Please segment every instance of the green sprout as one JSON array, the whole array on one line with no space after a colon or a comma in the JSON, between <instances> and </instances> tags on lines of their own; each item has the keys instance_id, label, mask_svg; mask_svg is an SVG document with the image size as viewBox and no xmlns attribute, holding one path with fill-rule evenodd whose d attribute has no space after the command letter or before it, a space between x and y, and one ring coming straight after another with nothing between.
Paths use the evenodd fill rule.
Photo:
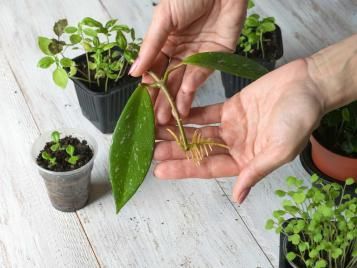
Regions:
<instances>
[{"instance_id":1,"label":"green sprout","mask_svg":"<svg viewBox=\"0 0 357 268\"><path fill-rule=\"evenodd\" d=\"M44 151L45 152L42 152L41 156L43 159L48 161L49 163L49 167L52 167L56 165L57 164L56 159L56 157L51 157L51 156L48 152Z\"/></svg>"},{"instance_id":2,"label":"green sprout","mask_svg":"<svg viewBox=\"0 0 357 268\"><path fill-rule=\"evenodd\" d=\"M267 41L264 38L265 33L271 32L275 31L276 27L275 22L275 18L273 17L260 18L260 16L256 13L249 15L246 19L240 36L238 42L239 47L242 49L246 56L252 53L257 50L262 52L262 57L265 58L264 41ZM254 7L253 1L249 1L248 5L248 9Z\"/></svg>"},{"instance_id":3,"label":"green sprout","mask_svg":"<svg viewBox=\"0 0 357 268\"><path fill-rule=\"evenodd\" d=\"M53 131L51 134L52 140L54 144L50 147L51 151L54 152L55 152L61 148L60 141L60 133L57 131Z\"/></svg>"},{"instance_id":4,"label":"green sprout","mask_svg":"<svg viewBox=\"0 0 357 268\"><path fill-rule=\"evenodd\" d=\"M282 203L282 208L273 212L273 218L266 222L266 229L275 229L276 233L283 233L288 237L288 241L292 246L292 250L286 253L286 258L296 264L302 263L307 267L319 267L352 268L357 266L357 198L345 193L346 187L357 183L353 178L348 178L345 182L344 186L334 183L325 184L317 175L313 175L311 179L314 184L311 188L303 185L303 181L293 177L287 177L288 191L282 190L276 190L275 194L279 197L284 199ZM290 217L290 221L286 221L286 216ZM357 195L357 188L355 192Z\"/></svg>"},{"instance_id":5,"label":"green sprout","mask_svg":"<svg viewBox=\"0 0 357 268\"><path fill-rule=\"evenodd\" d=\"M115 19L110 20L104 24L92 18L86 17L75 26L69 26L67 19L61 19L54 24L53 30L56 36L55 38L49 38L40 36L38 39L38 46L45 56L39 60L37 66L45 69L54 64L56 67L53 72L53 79L56 85L62 88L66 88L69 78L85 81L90 86L96 83L98 87L103 87L105 92L107 92L109 79L116 82L126 74L129 66L137 57L141 42L141 39L136 38L134 29L120 23ZM86 57L86 65L83 71L83 66L79 66L75 61L65 56L65 52L69 49L75 50L82 49Z\"/></svg>"},{"instance_id":6,"label":"green sprout","mask_svg":"<svg viewBox=\"0 0 357 268\"><path fill-rule=\"evenodd\" d=\"M65 160L72 165L75 165L79 159L79 156L75 155L74 154L75 150L74 146L70 145L69 144L66 148L66 152L69 156L70 157Z\"/></svg>"}]
</instances>

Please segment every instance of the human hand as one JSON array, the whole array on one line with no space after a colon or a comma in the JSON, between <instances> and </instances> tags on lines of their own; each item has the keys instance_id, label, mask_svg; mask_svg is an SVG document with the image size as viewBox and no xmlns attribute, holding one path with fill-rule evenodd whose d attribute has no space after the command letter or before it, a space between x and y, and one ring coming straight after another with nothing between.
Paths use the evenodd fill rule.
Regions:
<instances>
[{"instance_id":1,"label":"human hand","mask_svg":"<svg viewBox=\"0 0 357 268\"><path fill-rule=\"evenodd\" d=\"M174 141L170 141L171 137L162 126L157 131L157 139L163 140L157 144L154 155L154 159L163 161L156 166L154 173L159 178L169 178L174 179L195 177L202 178L210 178L239 175L234 187L232 200L242 203L248 194L251 187L268 174L280 166L294 159L297 154L304 148L312 132L319 122L324 112L324 100L319 89L311 78L308 71L308 65L306 60L296 60L264 76L248 86L223 104L219 104L206 107L194 108L185 122L187 124L194 124L205 125L213 123L220 123L220 126L207 126L200 129L203 136L227 144L230 150L214 149L210 156L204 159L199 166L190 160L185 159L185 155ZM188 136L193 133L195 129L187 129ZM174 125L170 129L175 130Z\"/></svg>"},{"instance_id":2,"label":"human hand","mask_svg":"<svg viewBox=\"0 0 357 268\"><path fill-rule=\"evenodd\" d=\"M155 11L152 22L141 47L138 58L132 66L129 73L133 76L138 76L143 75L143 83L149 83L153 81L144 73L149 70L159 75L163 74L164 70L168 67L177 65L184 57L198 52L217 51L233 52L235 49L241 26L245 16L247 0L161 0ZM181 68L171 75L167 84L171 94L176 100L177 109L182 117L186 117L188 115L194 96L195 91L207 78L212 71L204 68L191 66ZM155 102L155 112L158 124L167 124L171 117L171 109L161 91L159 94L157 90L152 90L150 93Z\"/></svg>"}]
</instances>

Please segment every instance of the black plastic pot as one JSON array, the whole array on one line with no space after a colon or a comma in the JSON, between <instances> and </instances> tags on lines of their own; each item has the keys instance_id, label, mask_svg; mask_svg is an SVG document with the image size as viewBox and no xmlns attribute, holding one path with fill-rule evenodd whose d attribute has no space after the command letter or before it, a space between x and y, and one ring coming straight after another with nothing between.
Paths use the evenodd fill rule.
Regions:
<instances>
[{"instance_id":1,"label":"black plastic pot","mask_svg":"<svg viewBox=\"0 0 357 268\"><path fill-rule=\"evenodd\" d=\"M266 59L258 58L250 58L256 61L265 67L270 71L274 69L276 64L277 60L282 57L283 53L283 47L282 36L280 27L276 24L276 31L267 34L271 35L269 37L275 45L277 51L273 54L276 55L272 58L264 58ZM225 95L228 99L237 93L242 89L254 80L244 78L221 72L221 78L225 91ZM237 49L234 54L240 54Z\"/></svg>"},{"instance_id":2,"label":"black plastic pot","mask_svg":"<svg viewBox=\"0 0 357 268\"><path fill-rule=\"evenodd\" d=\"M109 88L107 92L90 89L86 83L80 80L72 79L74 83L77 96L81 109L83 115L89 120L103 133L112 133L116 125L117 121L129 98L134 91L141 79L131 77L127 75ZM82 55L74 59L76 63L85 61L85 55Z\"/></svg>"},{"instance_id":3,"label":"black plastic pot","mask_svg":"<svg viewBox=\"0 0 357 268\"><path fill-rule=\"evenodd\" d=\"M299 157L301 163L304 169L311 175L316 174L322 179L324 184L335 183L337 183L344 187L344 182L342 182L331 177L330 177L317 168L314 163L311 156L311 143L309 142L308 144L301 153ZM348 186L348 184L345 189L345 194L350 194L352 198L357 196L355 192L355 186L353 185ZM336 198L337 203L339 203L340 197L340 196Z\"/></svg>"}]
</instances>

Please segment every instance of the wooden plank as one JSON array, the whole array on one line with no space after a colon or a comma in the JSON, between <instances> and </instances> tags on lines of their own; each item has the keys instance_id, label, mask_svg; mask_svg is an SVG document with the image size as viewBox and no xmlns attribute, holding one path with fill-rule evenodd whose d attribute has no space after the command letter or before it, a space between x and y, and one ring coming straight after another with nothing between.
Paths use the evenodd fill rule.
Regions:
<instances>
[{"instance_id":1,"label":"wooden plank","mask_svg":"<svg viewBox=\"0 0 357 268\"><path fill-rule=\"evenodd\" d=\"M79 221L75 213L64 214L52 209L48 199L44 183L35 166L30 159L30 151L33 140L39 135L39 131L33 119L20 89L17 84L5 59L5 55L0 48L0 85L2 96L0 102L0 124L1 128L0 149L0 168L1 172L0 179L0 267L97 267L97 261Z\"/></svg>"},{"instance_id":2,"label":"wooden plank","mask_svg":"<svg viewBox=\"0 0 357 268\"><path fill-rule=\"evenodd\" d=\"M107 172L107 154L111 136L99 133L81 114L72 85L65 91L58 90L53 85L49 74L35 68L35 63L40 56L36 43L36 36L49 33L54 19L65 17L72 23L85 16L92 16L98 19L107 18L106 11L110 10L97 1L57 1L49 3L45 1L25 1L28 8L23 8L24 1L1 1L2 8L5 12L0 19L0 31L3 37L0 41L5 52L24 92L25 97L40 129L50 129L62 127L76 127L85 129L95 136L100 147L93 174L93 192L90 203L87 207L78 212L79 217L101 265L111 267L122 266L149 267L153 266L170 267L182 266L215 267L249 267L253 266L270 267L270 263L242 221L238 218L235 210L215 181L170 181L166 182L154 180L151 171L138 193L119 215L115 215L112 197L108 191ZM132 5L140 8L142 13L138 13L132 9L122 9L120 14L112 14L123 21L139 23L143 20L140 14L147 14L147 6L141 6L141 0ZM141 28L148 25L138 23L139 31L144 32ZM122 6L125 1L118 1L118 6ZM11 43L16 35L17 42Z\"/></svg>"}]
</instances>

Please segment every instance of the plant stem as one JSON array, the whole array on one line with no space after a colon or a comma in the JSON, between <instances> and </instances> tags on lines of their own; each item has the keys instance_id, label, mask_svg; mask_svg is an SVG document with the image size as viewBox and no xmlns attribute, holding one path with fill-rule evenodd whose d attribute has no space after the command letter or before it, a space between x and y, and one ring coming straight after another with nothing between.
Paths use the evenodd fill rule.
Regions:
<instances>
[{"instance_id":1,"label":"plant stem","mask_svg":"<svg viewBox=\"0 0 357 268\"><path fill-rule=\"evenodd\" d=\"M149 71L148 74L153 78L156 83L156 84L164 93L172 109L172 114L177 123L178 128L183 142L183 150L188 152L189 148L187 138L185 134L184 128L176 106L164 82L157 77L153 72Z\"/></svg>"},{"instance_id":2,"label":"plant stem","mask_svg":"<svg viewBox=\"0 0 357 268\"><path fill-rule=\"evenodd\" d=\"M87 51L85 54L86 55L87 67L87 72L89 83L91 83L90 73L89 64L89 59Z\"/></svg>"},{"instance_id":3,"label":"plant stem","mask_svg":"<svg viewBox=\"0 0 357 268\"><path fill-rule=\"evenodd\" d=\"M74 76L71 77L74 79L84 81L88 83L94 83L86 79Z\"/></svg>"},{"instance_id":4,"label":"plant stem","mask_svg":"<svg viewBox=\"0 0 357 268\"><path fill-rule=\"evenodd\" d=\"M261 48L263 60L265 57L265 55L263 43L263 32L260 36L260 42L261 46L260 44Z\"/></svg>"},{"instance_id":5,"label":"plant stem","mask_svg":"<svg viewBox=\"0 0 357 268\"><path fill-rule=\"evenodd\" d=\"M105 85L105 92L107 92L108 86L108 82L109 78L110 77L106 76Z\"/></svg>"}]
</instances>

